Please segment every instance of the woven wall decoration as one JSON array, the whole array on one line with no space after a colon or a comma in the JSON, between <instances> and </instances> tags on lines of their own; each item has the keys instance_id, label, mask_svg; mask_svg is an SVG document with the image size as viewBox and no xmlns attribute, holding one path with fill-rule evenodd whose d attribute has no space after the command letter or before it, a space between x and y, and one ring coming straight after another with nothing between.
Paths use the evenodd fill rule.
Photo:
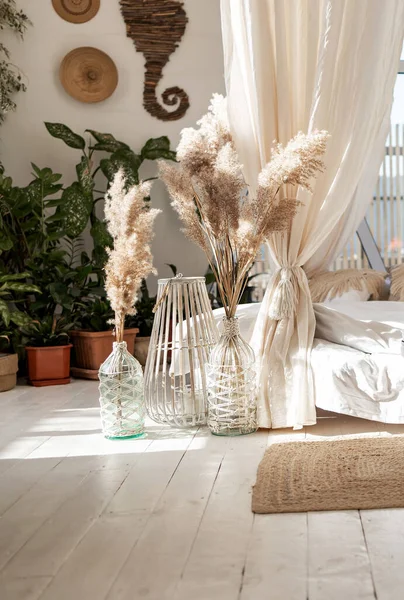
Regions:
<instances>
[{"instance_id":1,"label":"woven wall decoration","mask_svg":"<svg viewBox=\"0 0 404 600\"><path fill-rule=\"evenodd\" d=\"M116 66L112 59L108 55L97 48L87 47L81 47L73 50L65 56L60 66L59 74L61 82L66 92L77 100L88 103L100 102L111 96L116 88L118 81L118 74Z\"/></svg>"},{"instance_id":2,"label":"woven wall decoration","mask_svg":"<svg viewBox=\"0 0 404 600\"><path fill-rule=\"evenodd\" d=\"M133 40L136 50L144 54L145 58L145 74L143 100L144 108L153 116L164 121L176 120L182 118L189 107L189 99L187 93L179 87L171 87L165 90L162 95L162 105L157 97L156 88L162 77L164 67L167 63L171 54L176 50L184 34L188 20L182 2L171 0L120 0L121 10L127 28L127 36ZM165 106L177 106L173 111L169 111Z\"/></svg>"},{"instance_id":3,"label":"woven wall decoration","mask_svg":"<svg viewBox=\"0 0 404 600\"><path fill-rule=\"evenodd\" d=\"M78 24L86 22L92 19L98 12L100 5L100 0L52 0L52 3L55 10L60 17L69 22Z\"/></svg>"}]
</instances>

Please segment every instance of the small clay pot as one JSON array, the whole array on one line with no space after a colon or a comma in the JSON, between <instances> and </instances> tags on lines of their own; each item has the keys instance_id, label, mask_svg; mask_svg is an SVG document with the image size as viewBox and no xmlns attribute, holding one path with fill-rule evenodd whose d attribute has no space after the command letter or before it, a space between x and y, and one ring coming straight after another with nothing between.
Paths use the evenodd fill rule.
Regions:
<instances>
[{"instance_id":1,"label":"small clay pot","mask_svg":"<svg viewBox=\"0 0 404 600\"><path fill-rule=\"evenodd\" d=\"M74 347L75 355L75 366L72 370L73 376L89 379L98 379L98 371L101 365L112 352L112 347L115 337L112 331L93 332L87 331L75 330L70 332L70 336ZM133 355L134 351L136 336L139 330L138 327L124 330L124 340L127 344L128 352Z\"/></svg>"},{"instance_id":2,"label":"small clay pot","mask_svg":"<svg viewBox=\"0 0 404 600\"><path fill-rule=\"evenodd\" d=\"M37 387L66 384L70 383L70 357L72 345L68 344L69 345L44 347L26 347L28 367L28 382L32 385Z\"/></svg>"}]
</instances>

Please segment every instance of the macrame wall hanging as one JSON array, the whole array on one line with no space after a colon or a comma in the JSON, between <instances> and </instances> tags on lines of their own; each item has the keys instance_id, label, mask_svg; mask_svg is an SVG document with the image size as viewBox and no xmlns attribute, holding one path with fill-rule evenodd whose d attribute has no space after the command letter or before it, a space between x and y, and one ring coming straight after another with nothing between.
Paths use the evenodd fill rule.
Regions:
<instances>
[{"instance_id":1,"label":"macrame wall hanging","mask_svg":"<svg viewBox=\"0 0 404 600\"><path fill-rule=\"evenodd\" d=\"M162 105L157 96L156 88L163 75L163 69L178 46L184 34L188 20L182 2L171 0L120 0L121 10L127 28L127 36L133 40L136 50L144 54L145 58L145 73L143 99L144 108L153 116L164 121L176 120L183 117L190 105L187 93L179 87L170 87L161 94ZM169 110L164 106L171 107L176 106L175 110Z\"/></svg>"}]
</instances>

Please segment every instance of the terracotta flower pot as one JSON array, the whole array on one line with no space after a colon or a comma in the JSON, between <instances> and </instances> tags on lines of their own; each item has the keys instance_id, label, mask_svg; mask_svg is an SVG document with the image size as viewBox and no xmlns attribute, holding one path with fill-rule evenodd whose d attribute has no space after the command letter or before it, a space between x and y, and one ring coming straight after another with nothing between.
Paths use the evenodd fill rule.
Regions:
<instances>
[{"instance_id":1,"label":"terracotta flower pot","mask_svg":"<svg viewBox=\"0 0 404 600\"><path fill-rule=\"evenodd\" d=\"M98 379L98 370L101 365L112 352L112 345L115 340L112 331L94 332L76 330L69 333L75 350L75 359L76 365L72 369L73 376L89 379ZM124 341L126 342L129 353L133 355L134 351L136 336L139 330L136 327L131 329L126 329L124 333Z\"/></svg>"},{"instance_id":2,"label":"terracotta flower pot","mask_svg":"<svg viewBox=\"0 0 404 600\"><path fill-rule=\"evenodd\" d=\"M10 390L15 387L17 378L18 364L18 354L0 354L0 392L6 391Z\"/></svg>"},{"instance_id":3,"label":"terracotta flower pot","mask_svg":"<svg viewBox=\"0 0 404 600\"><path fill-rule=\"evenodd\" d=\"M149 347L151 337L149 336L147 337L137 337L134 352L135 357L144 368L147 358Z\"/></svg>"},{"instance_id":4,"label":"terracotta flower pot","mask_svg":"<svg viewBox=\"0 0 404 600\"><path fill-rule=\"evenodd\" d=\"M68 344L69 345L45 347L26 347L28 367L28 382L37 387L66 384L70 383L70 357L72 345Z\"/></svg>"}]
</instances>

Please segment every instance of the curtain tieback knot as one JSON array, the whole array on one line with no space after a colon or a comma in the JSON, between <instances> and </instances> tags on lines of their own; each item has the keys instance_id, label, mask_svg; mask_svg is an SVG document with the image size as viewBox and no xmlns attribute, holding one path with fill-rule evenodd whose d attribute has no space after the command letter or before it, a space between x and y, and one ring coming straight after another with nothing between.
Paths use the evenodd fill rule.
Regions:
<instances>
[{"instance_id":1,"label":"curtain tieback knot","mask_svg":"<svg viewBox=\"0 0 404 600\"><path fill-rule=\"evenodd\" d=\"M292 280L295 267L282 267L280 270L280 277L273 295L269 310L269 318L278 321L283 319L292 317L295 314L297 301L297 287Z\"/></svg>"}]
</instances>

